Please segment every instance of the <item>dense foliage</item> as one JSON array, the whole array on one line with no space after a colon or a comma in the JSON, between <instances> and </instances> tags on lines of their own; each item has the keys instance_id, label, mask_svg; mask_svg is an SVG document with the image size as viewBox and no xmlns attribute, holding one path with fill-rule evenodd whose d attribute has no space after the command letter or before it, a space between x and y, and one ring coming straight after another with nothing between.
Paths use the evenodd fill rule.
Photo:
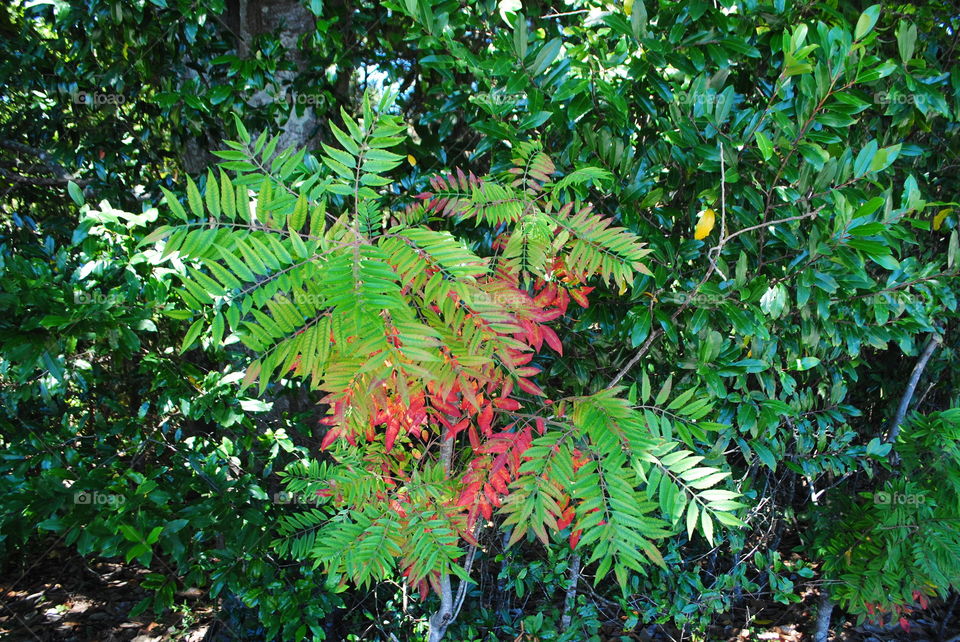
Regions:
<instances>
[{"instance_id":1,"label":"dense foliage","mask_svg":"<svg viewBox=\"0 0 960 642\"><path fill-rule=\"evenodd\" d=\"M516 639L594 639L657 625L679 637L720 638L720 619L751 597L798 603L810 588L854 618L901 621L960 589L960 466L957 371L957 187L960 13L948 3L625 2L621 5L577 0L553 7L518 2L217 2L18 2L0 10L0 124L0 333L1 545L5 557L58 545L146 566L154 597L139 608L168 609L182 588L200 587L238 610L232 633L240 639Z\"/></svg>"}]
</instances>

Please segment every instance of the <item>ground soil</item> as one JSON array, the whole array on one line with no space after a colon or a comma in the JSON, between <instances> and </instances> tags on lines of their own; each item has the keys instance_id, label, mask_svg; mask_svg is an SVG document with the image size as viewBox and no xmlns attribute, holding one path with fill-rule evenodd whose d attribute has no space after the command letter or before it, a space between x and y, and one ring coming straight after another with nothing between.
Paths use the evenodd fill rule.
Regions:
<instances>
[{"instance_id":1,"label":"ground soil","mask_svg":"<svg viewBox=\"0 0 960 642\"><path fill-rule=\"evenodd\" d=\"M128 617L131 609L149 593L138 585L148 571L137 565L83 557L65 548L55 546L33 560L10 564L0 575L0 640L12 642L62 641L69 642L201 642L219 630L218 639L223 639L222 626L217 617L218 605L199 591L187 591L177 595L178 608L157 619L147 613L135 618ZM785 606L772 601L748 600L725 616L708 633L708 640L738 642L749 640L799 642L812 640L810 633L818 597L814 589L808 589L801 603ZM960 642L960 613L954 613L955 600L951 603L933 603L928 610L915 613L908 632L897 626L856 626L835 612L832 631L836 640L867 642L905 641ZM622 637L623 631L610 631L610 639L677 640L678 631L648 630L640 637Z\"/></svg>"}]
</instances>

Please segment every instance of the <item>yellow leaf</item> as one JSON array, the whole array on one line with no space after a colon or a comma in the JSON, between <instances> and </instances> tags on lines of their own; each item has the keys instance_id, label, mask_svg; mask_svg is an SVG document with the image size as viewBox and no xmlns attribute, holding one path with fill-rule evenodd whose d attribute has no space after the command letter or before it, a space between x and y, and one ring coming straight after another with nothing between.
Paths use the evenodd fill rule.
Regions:
<instances>
[{"instance_id":1,"label":"yellow leaf","mask_svg":"<svg viewBox=\"0 0 960 642\"><path fill-rule=\"evenodd\" d=\"M694 238L697 240L701 240L707 237L712 230L715 224L715 212L711 209L707 209L700 212L698 224L696 224Z\"/></svg>"},{"instance_id":2,"label":"yellow leaf","mask_svg":"<svg viewBox=\"0 0 960 642\"><path fill-rule=\"evenodd\" d=\"M417 162L415 158L411 155L407 154L407 159L410 165L412 166L416 166Z\"/></svg>"},{"instance_id":3,"label":"yellow leaf","mask_svg":"<svg viewBox=\"0 0 960 642\"><path fill-rule=\"evenodd\" d=\"M933 223L933 229L936 231L940 229L944 220L948 215L952 213L952 208L946 208L941 210L934 216Z\"/></svg>"},{"instance_id":4,"label":"yellow leaf","mask_svg":"<svg viewBox=\"0 0 960 642\"><path fill-rule=\"evenodd\" d=\"M624 12L627 17L631 16L634 3L634 0L624 0Z\"/></svg>"}]
</instances>

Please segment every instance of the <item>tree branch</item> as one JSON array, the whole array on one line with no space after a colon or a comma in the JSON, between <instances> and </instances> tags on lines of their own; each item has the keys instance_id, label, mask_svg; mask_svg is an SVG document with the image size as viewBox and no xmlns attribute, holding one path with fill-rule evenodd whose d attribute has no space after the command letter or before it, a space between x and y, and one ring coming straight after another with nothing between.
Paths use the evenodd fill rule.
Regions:
<instances>
[{"instance_id":1,"label":"tree branch","mask_svg":"<svg viewBox=\"0 0 960 642\"><path fill-rule=\"evenodd\" d=\"M901 424L905 416L916 389L919 380L930 358L935 350L942 341L942 337L936 333L932 333L914 368L895 415L890 424L886 441L888 443L894 443L898 436Z\"/></svg>"}]
</instances>

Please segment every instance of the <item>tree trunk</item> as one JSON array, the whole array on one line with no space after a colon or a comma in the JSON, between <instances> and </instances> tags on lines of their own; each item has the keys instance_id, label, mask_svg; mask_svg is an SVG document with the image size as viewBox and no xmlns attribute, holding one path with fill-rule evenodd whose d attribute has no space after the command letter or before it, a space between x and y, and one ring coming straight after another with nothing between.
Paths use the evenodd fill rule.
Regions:
<instances>
[{"instance_id":1,"label":"tree trunk","mask_svg":"<svg viewBox=\"0 0 960 642\"><path fill-rule=\"evenodd\" d=\"M570 558L569 575L569 582L566 594L563 614L561 620L561 631L565 632L569 629L572 621L572 614L576 605L577 587L579 580L581 559L579 554L573 553Z\"/></svg>"},{"instance_id":2,"label":"tree trunk","mask_svg":"<svg viewBox=\"0 0 960 642\"><path fill-rule=\"evenodd\" d=\"M441 592L440 597L441 603L440 607L430 618L429 642L440 642L444 637L449 624L453 621L453 596L451 588L450 574L443 574L440 579Z\"/></svg>"},{"instance_id":3,"label":"tree trunk","mask_svg":"<svg viewBox=\"0 0 960 642\"><path fill-rule=\"evenodd\" d=\"M440 607L430 618L429 642L440 642L443 638L449 625L454 619L454 603L449 572L440 575ZM449 433L449 429L445 429L441 437L440 452L440 462L448 479L451 473L454 450L454 440Z\"/></svg>"},{"instance_id":4,"label":"tree trunk","mask_svg":"<svg viewBox=\"0 0 960 642\"><path fill-rule=\"evenodd\" d=\"M814 642L829 642L830 636L830 631L829 631L831 616L834 604L825 590L821 596L817 615L816 628L813 638Z\"/></svg>"}]
</instances>

